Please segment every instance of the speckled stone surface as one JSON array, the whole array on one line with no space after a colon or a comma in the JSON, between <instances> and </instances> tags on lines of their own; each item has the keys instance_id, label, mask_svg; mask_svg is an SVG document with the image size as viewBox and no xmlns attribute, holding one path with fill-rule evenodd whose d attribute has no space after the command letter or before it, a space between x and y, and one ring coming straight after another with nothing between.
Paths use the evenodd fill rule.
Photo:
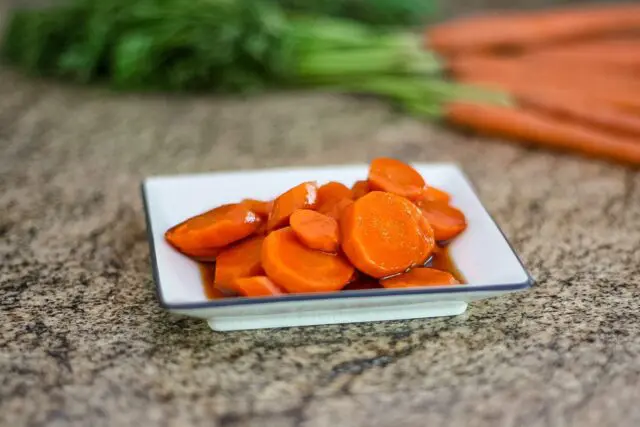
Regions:
<instances>
[{"instance_id":1,"label":"speckled stone surface","mask_svg":"<svg viewBox=\"0 0 640 427\"><path fill-rule=\"evenodd\" d=\"M639 426L640 418L640 173L623 167L466 136L405 118L375 101L319 94L274 94L248 99L180 98L116 95L97 89L83 89L32 81L0 68L0 425L7 426L362 426L465 426L476 427L523 426ZM226 333L214 333L201 321L171 315L158 308L153 289L138 183L147 175L279 166L363 162L381 154L410 161L458 161L475 182L482 198L539 283L531 291L472 304L466 315L454 318Z\"/></svg>"}]
</instances>

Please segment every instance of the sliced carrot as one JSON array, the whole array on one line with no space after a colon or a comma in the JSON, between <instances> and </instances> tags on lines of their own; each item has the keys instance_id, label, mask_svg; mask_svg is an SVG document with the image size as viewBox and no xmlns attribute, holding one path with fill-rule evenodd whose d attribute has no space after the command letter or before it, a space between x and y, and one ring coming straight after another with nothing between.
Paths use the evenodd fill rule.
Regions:
<instances>
[{"instance_id":1,"label":"sliced carrot","mask_svg":"<svg viewBox=\"0 0 640 427\"><path fill-rule=\"evenodd\" d=\"M311 249L319 250L330 253L336 253L339 248L339 230L338 223L335 219L312 210L302 209L294 211L290 218L290 226L302 243Z\"/></svg>"},{"instance_id":2,"label":"sliced carrot","mask_svg":"<svg viewBox=\"0 0 640 427\"><path fill-rule=\"evenodd\" d=\"M353 199L356 200L362 197L367 194L370 190L368 181L364 180L359 180L361 181L356 181L351 190L353 195Z\"/></svg>"},{"instance_id":3,"label":"sliced carrot","mask_svg":"<svg viewBox=\"0 0 640 427\"><path fill-rule=\"evenodd\" d=\"M398 288L415 287L428 286L451 285L459 284L458 280L451 274L447 272L430 268L423 268L415 268L405 273L386 279L380 281L381 285L386 288Z\"/></svg>"},{"instance_id":4,"label":"sliced carrot","mask_svg":"<svg viewBox=\"0 0 640 427\"><path fill-rule=\"evenodd\" d=\"M257 297L283 295L285 293L266 276L252 276L254 277L238 278L233 283L233 288L241 295L248 297Z\"/></svg>"},{"instance_id":5,"label":"sliced carrot","mask_svg":"<svg viewBox=\"0 0 640 427\"><path fill-rule=\"evenodd\" d=\"M435 245L433 231L419 209L405 198L389 193L374 191L359 199L346 209L341 218L342 247L349 260L361 271L375 278L381 278L402 272L413 266L424 264Z\"/></svg>"},{"instance_id":6,"label":"sliced carrot","mask_svg":"<svg viewBox=\"0 0 640 427\"><path fill-rule=\"evenodd\" d=\"M241 203L245 204L254 212L259 216L267 220L272 209L273 201L264 201L253 199L244 199Z\"/></svg>"},{"instance_id":7,"label":"sliced carrot","mask_svg":"<svg viewBox=\"0 0 640 427\"><path fill-rule=\"evenodd\" d=\"M436 201L449 202L451 197L449 193L432 186L428 186L424 188L422 193L418 201Z\"/></svg>"},{"instance_id":8,"label":"sliced carrot","mask_svg":"<svg viewBox=\"0 0 640 427\"><path fill-rule=\"evenodd\" d=\"M434 234L436 241L444 241L449 240L456 236L466 229L466 219L464 214L459 210L442 201L419 201L417 205L433 229Z\"/></svg>"},{"instance_id":9,"label":"sliced carrot","mask_svg":"<svg viewBox=\"0 0 640 427\"><path fill-rule=\"evenodd\" d=\"M389 192L414 200L420 197L425 186L425 182L421 175L413 168L409 165L398 160L389 158L377 158L372 161L370 165L368 180L371 189Z\"/></svg>"},{"instance_id":10,"label":"sliced carrot","mask_svg":"<svg viewBox=\"0 0 640 427\"><path fill-rule=\"evenodd\" d=\"M345 209L353 203L353 200L349 199L341 199L332 203L328 203L323 205L323 207L317 211L327 216L334 218L335 220L339 220L341 216Z\"/></svg>"},{"instance_id":11,"label":"sliced carrot","mask_svg":"<svg viewBox=\"0 0 640 427\"><path fill-rule=\"evenodd\" d=\"M213 286L205 288L205 293L207 297L207 298L212 300L215 299L222 299L226 298L230 296L236 296L234 295L229 295L214 286Z\"/></svg>"},{"instance_id":12,"label":"sliced carrot","mask_svg":"<svg viewBox=\"0 0 640 427\"><path fill-rule=\"evenodd\" d=\"M300 242L291 228L287 227L271 232L265 239L262 252L262 263L268 277L275 283L291 293L314 292L325 292L336 291L342 288L353 278L354 268L342 255L334 255L310 249Z\"/></svg>"},{"instance_id":13,"label":"sliced carrot","mask_svg":"<svg viewBox=\"0 0 640 427\"><path fill-rule=\"evenodd\" d=\"M317 205L317 184L314 182L305 182L292 188L275 199L269 216L267 229L270 231L279 228L283 227L288 225L290 215L297 209L314 209Z\"/></svg>"},{"instance_id":14,"label":"sliced carrot","mask_svg":"<svg viewBox=\"0 0 640 427\"><path fill-rule=\"evenodd\" d=\"M193 249L188 252L183 251L179 248L174 245L177 250L195 260L201 262L214 262L219 254L224 248L220 248L198 249L200 250Z\"/></svg>"},{"instance_id":15,"label":"sliced carrot","mask_svg":"<svg viewBox=\"0 0 640 427\"><path fill-rule=\"evenodd\" d=\"M337 201L344 199L352 199L353 195L352 191L348 187L341 183L332 181L320 186L317 193L318 205L319 208L328 203L334 203Z\"/></svg>"},{"instance_id":16,"label":"sliced carrot","mask_svg":"<svg viewBox=\"0 0 640 427\"><path fill-rule=\"evenodd\" d=\"M267 223L266 221L263 221L253 234L257 236L264 236L268 234Z\"/></svg>"},{"instance_id":17,"label":"sliced carrot","mask_svg":"<svg viewBox=\"0 0 640 427\"><path fill-rule=\"evenodd\" d=\"M260 218L244 204L227 204L219 207L189 219L169 229L165 234L166 240L177 249L186 255L198 258L214 256L216 248L222 247L246 237L253 233L259 226L261 222Z\"/></svg>"},{"instance_id":18,"label":"sliced carrot","mask_svg":"<svg viewBox=\"0 0 640 427\"><path fill-rule=\"evenodd\" d=\"M330 182L318 188L318 202L316 210L321 213L334 218L338 220L342 211L346 205L351 202L353 198L353 194L351 190L343 184L336 182Z\"/></svg>"},{"instance_id":19,"label":"sliced carrot","mask_svg":"<svg viewBox=\"0 0 640 427\"><path fill-rule=\"evenodd\" d=\"M219 255L216 261L215 273L215 277L214 281L216 286L222 289L233 289L232 284L235 279L243 277L248 277L258 275L262 273L261 256L264 236L250 238L226 249Z\"/></svg>"}]
</instances>

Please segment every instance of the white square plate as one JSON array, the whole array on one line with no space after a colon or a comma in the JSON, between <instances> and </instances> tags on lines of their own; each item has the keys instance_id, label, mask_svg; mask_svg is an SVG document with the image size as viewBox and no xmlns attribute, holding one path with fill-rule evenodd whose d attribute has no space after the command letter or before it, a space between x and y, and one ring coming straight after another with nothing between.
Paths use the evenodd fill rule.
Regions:
<instances>
[{"instance_id":1,"label":"white square plate","mask_svg":"<svg viewBox=\"0 0 640 427\"><path fill-rule=\"evenodd\" d=\"M212 300L207 299L197 263L175 251L163 238L166 230L189 217L226 203L237 202L244 198L272 199L299 182L316 180L320 185L329 181L338 181L350 186L356 181L367 177L368 165L330 166L313 168L279 169L157 177L147 178L142 185L142 194L145 208L153 274L161 306L173 312L206 319L213 330L231 330L374 321L459 315L466 310L468 302L528 288L533 282L504 235L480 202L469 181L457 166L450 164L413 164L429 184L449 192L452 196L452 204L463 211L468 221L468 228L449 245L449 252L454 263L468 283L463 285L404 289L381 289L346 291L322 294L300 294L261 298L235 298Z\"/></svg>"}]
</instances>

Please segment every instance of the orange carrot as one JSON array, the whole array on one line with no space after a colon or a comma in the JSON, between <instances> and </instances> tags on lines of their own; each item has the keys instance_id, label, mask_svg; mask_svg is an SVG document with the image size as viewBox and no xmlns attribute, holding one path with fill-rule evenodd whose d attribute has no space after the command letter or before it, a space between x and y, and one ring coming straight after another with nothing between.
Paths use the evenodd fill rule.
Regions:
<instances>
[{"instance_id":1,"label":"orange carrot","mask_svg":"<svg viewBox=\"0 0 640 427\"><path fill-rule=\"evenodd\" d=\"M168 242L182 253L196 258L215 257L216 249L222 247L246 237L253 233L259 226L261 222L260 218L244 204L230 204L224 205L191 218L171 228L165 233L165 237Z\"/></svg>"},{"instance_id":2,"label":"orange carrot","mask_svg":"<svg viewBox=\"0 0 640 427\"><path fill-rule=\"evenodd\" d=\"M430 268L414 268L408 272L386 279L380 281L381 285L386 288L397 288L418 287L429 286L452 285L459 284L458 280L451 274L447 272Z\"/></svg>"},{"instance_id":3,"label":"orange carrot","mask_svg":"<svg viewBox=\"0 0 640 427\"><path fill-rule=\"evenodd\" d=\"M248 297L258 297L282 295L285 293L266 276L254 276L252 277L248 277L236 279L233 283L233 287L238 294Z\"/></svg>"},{"instance_id":4,"label":"orange carrot","mask_svg":"<svg viewBox=\"0 0 640 427\"><path fill-rule=\"evenodd\" d=\"M337 182L330 182L319 187L317 194L318 203L318 208L322 207L324 204L331 203L344 199L352 199L353 195L352 191L348 187L341 183Z\"/></svg>"},{"instance_id":5,"label":"orange carrot","mask_svg":"<svg viewBox=\"0 0 640 427\"><path fill-rule=\"evenodd\" d=\"M466 229L466 219L463 213L459 210L450 206L447 202L422 200L416 203L429 223L433 230L436 241L445 241L453 238Z\"/></svg>"},{"instance_id":6,"label":"orange carrot","mask_svg":"<svg viewBox=\"0 0 640 427\"><path fill-rule=\"evenodd\" d=\"M631 72L640 72L640 39L622 39L600 40L578 43L571 43L547 48L543 50L528 52L519 59L532 63L540 63L573 64L578 71L580 66L590 69L597 68Z\"/></svg>"},{"instance_id":7,"label":"orange carrot","mask_svg":"<svg viewBox=\"0 0 640 427\"><path fill-rule=\"evenodd\" d=\"M269 217L267 229L270 231L288 225L290 215L297 209L314 209L317 205L317 184L314 182L305 182L294 187L281 195L275 199Z\"/></svg>"},{"instance_id":8,"label":"orange carrot","mask_svg":"<svg viewBox=\"0 0 640 427\"><path fill-rule=\"evenodd\" d=\"M450 123L472 129L482 134L519 141L526 141L550 148L568 150L590 156L618 161L634 165L640 165L640 145L635 140L619 138L608 133L569 123L553 118L512 108L488 105L481 105L466 103L452 103L446 107L445 116Z\"/></svg>"},{"instance_id":9,"label":"orange carrot","mask_svg":"<svg viewBox=\"0 0 640 427\"><path fill-rule=\"evenodd\" d=\"M336 220L339 220L341 216L345 209L353 203L353 200L347 198L339 200L329 203L325 203L322 207L318 209L318 213L319 212Z\"/></svg>"},{"instance_id":10,"label":"orange carrot","mask_svg":"<svg viewBox=\"0 0 640 427\"><path fill-rule=\"evenodd\" d=\"M517 95L517 102L523 109L550 115L591 126L600 128L606 131L619 132L631 136L640 137L640 118L635 115L626 113L615 108L592 100L576 98L564 98L550 96L540 93L530 93Z\"/></svg>"},{"instance_id":11,"label":"orange carrot","mask_svg":"<svg viewBox=\"0 0 640 427\"><path fill-rule=\"evenodd\" d=\"M267 223L266 221L263 221L253 234L254 235L260 236L264 236L268 234Z\"/></svg>"},{"instance_id":12,"label":"orange carrot","mask_svg":"<svg viewBox=\"0 0 640 427\"><path fill-rule=\"evenodd\" d=\"M286 227L270 233L266 238L263 245L262 256L263 267L270 279L290 293L313 292L324 292L337 291L351 281L354 273L354 268L344 257L310 249L299 242L291 227Z\"/></svg>"},{"instance_id":13,"label":"orange carrot","mask_svg":"<svg viewBox=\"0 0 640 427\"><path fill-rule=\"evenodd\" d=\"M584 98L586 93L589 98L602 104L611 106L630 113L640 112L640 95L619 89L612 89L595 85L590 88L587 81L580 82L576 77L575 82L571 82L564 78L559 79L553 78L537 80L532 76L523 75L519 76L503 75L498 73L490 75L457 78L461 82L508 92L515 96L533 93L540 94L558 99L565 98L569 99Z\"/></svg>"},{"instance_id":14,"label":"orange carrot","mask_svg":"<svg viewBox=\"0 0 640 427\"><path fill-rule=\"evenodd\" d=\"M427 44L440 53L449 55L495 49L513 48L526 49L571 40L586 39L606 35L622 34L626 32L638 31L640 27L640 4L621 4L586 7L582 6L536 12L516 12L479 16L456 20L433 27L426 31Z\"/></svg>"},{"instance_id":15,"label":"orange carrot","mask_svg":"<svg viewBox=\"0 0 640 427\"><path fill-rule=\"evenodd\" d=\"M261 264L261 256L264 237L261 236L248 239L226 249L219 254L216 261L214 284L217 288L224 289L233 289L232 284L234 280L238 278L258 275L263 272Z\"/></svg>"},{"instance_id":16,"label":"orange carrot","mask_svg":"<svg viewBox=\"0 0 640 427\"><path fill-rule=\"evenodd\" d=\"M336 253L339 248L339 228L336 219L311 210L300 209L295 211L290 218L290 224L291 228L302 243L311 249L319 250L330 253Z\"/></svg>"},{"instance_id":17,"label":"orange carrot","mask_svg":"<svg viewBox=\"0 0 640 427\"><path fill-rule=\"evenodd\" d=\"M254 212L259 216L264 219L268 219L270 213L273 205L273 201L262 201L254 199L244 199L241 203L245 204Z\"/></svg>"},{"instance_id":18,"label":"orange carrot","mask_svg":"<svg viewBox=\"0 0 640 427\"><path fill-rule=\"evenodd\" d=\"M413 266L423 264L429 256L435 245L433 231L418 208L405 198L389 193L373 191L353 203L343 214L341 220L342 248L349 259L359 270L372 277L380 278L402 272Z\"/></svg>"},{"instance_id":19,"label":"orange carrot","mask_svg":"<svg viewBox=\"0 0 640 427\"><path fill-rule=\"evenodd\" d=\"M417 202L424 201L438 201L448 203L450 200L451 196L446 192L437 188L430 186L426 186L423 190L421 195Z\"/></svg>"},{"instance_id":20,"label":"orange carrot","mask_svg":"<svg viewBox=\"0 0 640 427\"><path fill-rule=\"evenodd\" d=\"M474 56L465 56L449 61L449 70L453 76L462 81L471 80L486 80L500 83L503 79L509 81L518 81L522 84L543 83L561 88L581 88L583 92L591 93L595 90L608 92L612 91L619 95L640 94L640 82L631 75L616 75L616 78L611 79L611 71L594 66L573 67L562 61L537 61L526 56L522 57L507 58L485 55L476 55Z\"/></svg>"},{"instance_id":21,"label":"orange carrot","mask_svg":"<svg viewBox=\"0 0 640 427\"><path fill-rule=\"evenodd\" d=\"M185 251L178 247L174 245L175 248L180 252L199 262L214 262L219 254L224 248L219 248L197 249L189 249Z\"/></svg>"},{"instance_id":22,"label":"orange carrot","mask_svg":"<svg viewBox=\"0 0 640 427\"><path fill-rule=\"evenodd\" d=\"M338 219L343 209L353 198L353 194L351 190L343 184L336 182L330 182L318 188L318 198L317 211L333 218Z\"/></svg>"},{"instance_id":23,"label":"orange carrot","mask_svg":"<svg viewBox=\"0 0 640 427\"><path fill-rule=\"evenodd\" d=\"M389 192L414 200L420 197L425 185L424 179L414 168L407 164L398 160L389 158L377 158L371 162L369 171L368 182L371 189Z\"/></svg>"},{"instance_id":24,"label":"orange carrot","mask_svg":"<svg viewBox=\"0 0 640 427\"><path fill-rule=\"evenodd\" d=\"M351 190L352 190L353 195L353 199L356 200L367 194L370 190L369 186L368 181L364 180L359 180L361 181L356 181Z\"/></svg>"}]
</instances>

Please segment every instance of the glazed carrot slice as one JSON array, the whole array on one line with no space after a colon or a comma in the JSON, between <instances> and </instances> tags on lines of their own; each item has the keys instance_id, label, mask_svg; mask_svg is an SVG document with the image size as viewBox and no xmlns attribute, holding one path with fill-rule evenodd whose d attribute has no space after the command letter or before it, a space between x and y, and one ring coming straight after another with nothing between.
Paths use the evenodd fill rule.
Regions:
<instances>
[{"instance_id":1,"label":"glazed carrot slice","mask_svg":"<svg viewBox=\"0 0 640 427\"><path fill-rule=\"evenodd\" d=\"M332 217L311 210L303 209L295 210L290 219L290 226L300 241L309 248L335 254L339 248L339 231L338 222Z\"/></svg>"},{"instance_id":2,"label":"glazed carrot slice","mask_svg":"<svg viewBox=\"0 0 640 427\"><path fill-rule=\"evenodd\" d=\"M261 254L264 238L261 236L247 239L222 251L217 257L215 269L215 278L214 280L216 287L223 289L233 289L232 285L234 280L238 278L254 276L263 273L261 262Z\"/></svg>"},{"instance_id":3,"label":"glazed carrot slice","mask_svg":"<svg viewBox=\"0 0 640 427\"><path fill-rule=\"evenodd\" d=\"M444 202L420 201L417 205L433 229L436 241L444 241L449 240L456 236L466 229L466 219L464 214L459 210Z\"/></svg>"},{"instance_id":4,"label":"glazed carrot slice","mask_svg":"<svg viewBox=\"0 0 640 427\"><path fill-rule=\"evenodd\" d=\"M428 186L423 189L422 194L418 200L423 201L437 201L449 203L451 197L448 193L435 187Z\"/></svg>"},{"instance_id":5,"label":"glazed carrot slice","mask_svg":"<svg viewBox=\"0 0 640 427\"><path fill-rule=\"evenodd\" d=\"M165 234L166 240L173 246L184 254L198 258L210 256L215 253L214 249L222 247L246 237L253 233L259 226L261 222L260 218L244 204L227 204L219 207L189 219L169 229Z\"/></svg>"},{"instance_id":6,"label":"glazed carrot slice","mask_svg":"<svg viewBox=\"0 0 640 427\"><path fill-rule=\"evenodd\" d=\"M359 180L361 181L356 181L351 190L353 195L353 199L356 200L362 197L367 194L370 190L368 181L364 180Z\"/></svg>"},{"instance_id":7,"label":"glazed carrot slice","mask_svg":"<svg viewBox=\"0 0 640 427\"><path fill-rule=\"evenodd\" d=\"M224 248L211 248L209 249L195 250L191 250L189 254L185 253L185 255L189 256L197 261L204 262L214 262L219 254ZM179 248L176 249L180 250Z\"/></svg>"},{"instance_id":8,"label":"glazed carrot slice","mask_svg":"<svg viewBox=\"0 0 640 427\"><path fill-rule=\"evenodd\" d=\"M339 220L341 216L345 209L353 203L353 200L349 199L342 199L331 203L324 204L324 205L317 211L327 216L334 218L335 220Z\"/></svg>"},{"instance_id":9,"label":"glazed carrot slice","mask_svg":"<svg viewBox=\"0 0 640 427\"><path fill-rule=\"evenodd\" d=\"M319 208L328 203L333 203L340 200L345 199L352 199L353 195L352 191L342 183L332 181L319 187L317 194L318 204Z\"/></svg>"},{"instance_id":10,"label":"glazed carrot slice","mask_svg":"<svg viewBox=\"0 0 640 427\"><path fill-rule=\"evenodd\" d=\"M428 286L451 285L459 284L458 280L451 274L447 272L430 268L414 268L408 272L386 279L380 281L381 285L386 288L398 288L415 287Z\"/></svg>"},{"instance_id":11,"label":"glazed carrot slice","mask_svg":"<svg viewBox=\"0 0 640 427\"><path fill-rule=\"evenodd\" d=\"M389 158L377 158L372 161L370 165L368 180L371 189L389 192L414 200L419 198L425 186L425 182L421 175L413 168L409 165L398 160Z\"/></svg>"},{"instance_id":12,"label":"glazed carrot slice","mask_svg":"<svg viewBox=\"0 0 640 427\"><path fill-rule=\"evenodd\" d=\"M257 297L281 295L285 293L266 276L254 276L250 277L236 279L233 283L233 288L239 294L248 297Z\"/></svg>"},{"instance_id":13,"label":"glazed carrot slice","mask_svg":"<svg viewBox=\"0 0 640 427\"><path fill-rule=\"evenodd\" d=\"M253 199L245 199L240 203L246 204L249 208L252 211L262 218L267 219L272 209L273 201L264 201Z\"/></svg>"},{"instance_id":14,"label":"glazed carrot slice","mask_svg":"<svg viewBox=\"0 0 640 427\"><path fill-rule=\"evenodd\" d=\"M395 194L373 191L358 200L345 210L340 221L343 250L351 262L361 271L375 278L380 278L403 272L411 267L424 264L435 246L433 231L419 209L408 200Z\"/></svg>"},{"instance_id":15,"label":"glazed carrot slice","mask_svg":"<svg viewBox=\"0 0 640 427\"><path fill-rule=\"evenodd\" d=\"M314 182L306 182L296 186L284 193L274 200L273 206L269 216L267 228L270 231L288 225L290 215L297 209L314 209L317 205L317 184Z\"/></svg>"},{"instance_id":16,"label":"glazed carrot slice","mask_svg":"<svg viewBox=\"0 0 640 427\"><path fill-rule=\"evenodd\" d=\"M265 236L268 234L267 223L266 221L263 221L253 234L259 236Z\"/></svg>"},{"instance_id":17,"label":"glazed carrot slice","mask_svg":"<svg viewBox=\"0 0 640 427\"><path fill-rule=\"evenodd\" d=\"M325 292L336 291L342 288L353 278L354 268L342 255L334 255L310 249L302 244L289 226L269 233L264 242L262 252L262 263L267 276L275 283L291 293L314 292Z\"/></svg>"}]
</instances>

